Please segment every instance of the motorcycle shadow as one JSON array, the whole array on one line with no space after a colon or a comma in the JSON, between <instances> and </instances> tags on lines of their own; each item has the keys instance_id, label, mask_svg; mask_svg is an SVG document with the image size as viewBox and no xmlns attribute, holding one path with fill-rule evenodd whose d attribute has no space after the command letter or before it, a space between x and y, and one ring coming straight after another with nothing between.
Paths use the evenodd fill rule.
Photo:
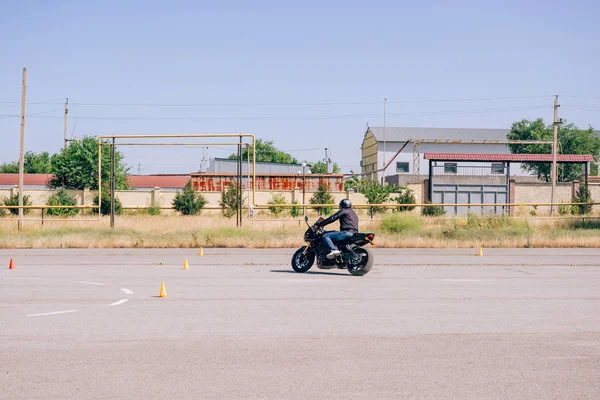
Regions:
<instances>
[{"instance_id":1,"label":"motorcycle shadow","mask_svg":"<svg viewBox=\"0 0 600 400\"><path fill-rule=\"evenodd\" d=\"M353 276L343 272L348 272L345 270L340 269L339 272L315 271L309 271L302 273L298 273L292 270L270 270L270 272L279 273L288 273L300 275L330 275L348 277L349 277Z\"/></svg>"}]
</instances>

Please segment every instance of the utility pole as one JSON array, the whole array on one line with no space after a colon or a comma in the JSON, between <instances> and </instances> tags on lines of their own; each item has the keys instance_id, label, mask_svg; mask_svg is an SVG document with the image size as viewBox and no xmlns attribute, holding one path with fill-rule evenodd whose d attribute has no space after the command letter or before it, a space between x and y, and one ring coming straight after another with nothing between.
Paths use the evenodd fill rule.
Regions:
<instances>
[{"instance_id":1,"label":"utility pole","mask_svg":"<svg viewBox=\"0 0 600 400\"><path fill-rule=\"evenodd\" d=\"M65 102L64 109L64 147L66 150L67 144L67 138L68 118L68 99L67 97Z\"/></svg>"},{"instance_id":2,"label":"utility pole","mask_svg":"<svg viewBox=\"0 0 600 400\"><path fill-rule=\"evenodd\" d=\"M26 104L26 68L23 68L22 79L22 92L21 115L20 143L19 175L19 192L18 199L19 203L18 224L18 230L21 230L24 221L23 220L24 213L23 206L23 197L24 175L24 142L25 126Z\"/></svg>"},{"instance_id":3,"label":"utility pole","mask_svg":"<svg viewBox=\"0 0 600 400\"><path fill-rule=\"evenodd\" d=\"M554 112L553 135L553 140L552 151L553 157L551 175L552 184L551 191L551 215L555 214L554 213L554 207L556 186L557 176L557 163L558 141L558 126L560 122L558 116L558 110L559 106L558 99L558 95L556 95L554 102Z\"/></svg>"},{"instance_id":4,"label":"utility pole","mask_svg":"<svg viewBox=\"0 0 600 400\"><path fill-rule=\"evenodd\" d=\"M387 96L385 96L384 101L384 116L383 123L384 121L383 132L383 162L382 169L383 169L382 173L381 184L384 185L385 180L385 176L386 154L386 114Z\"/></svg>"}]
</instances>

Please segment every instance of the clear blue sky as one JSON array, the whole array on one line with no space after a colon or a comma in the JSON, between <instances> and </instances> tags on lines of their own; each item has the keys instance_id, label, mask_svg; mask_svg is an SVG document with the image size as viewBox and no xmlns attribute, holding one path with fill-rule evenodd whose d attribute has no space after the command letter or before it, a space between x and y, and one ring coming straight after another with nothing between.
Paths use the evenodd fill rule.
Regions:
<instances>
[{"instance_id":1,"label":"clear blue sky","mask_svg":"<svg viewBox=\"0 0 600 400\"><path fill-rule=\"evenodd\" d=\"M124 133L253 133L262 139L270 140L299 159L318 160L327 146L344 171L359 170L360 148L366 124L380 127L383 123L383 98L388 95L387 126L510 128L511 123L522 118L552 120L552 94L560 94L560 115L582 127L591 125L600 130L600 23L600 3L596 1L409 1L253 1L78 1L4 0L0 7L0 162L18 160L22 67L28 68L28 92L26 150L56 152L61 148L63 135L62 104L67 96L71 104L69 134L74 136ZM185 173L198 170L202 151L197 148L171 149L123 149L132 172L153 173ZM231 151L209 148L207 156L227 156ZM492 100L434 102L428 100L496 98Z\"/></svg>"}]
</instances>

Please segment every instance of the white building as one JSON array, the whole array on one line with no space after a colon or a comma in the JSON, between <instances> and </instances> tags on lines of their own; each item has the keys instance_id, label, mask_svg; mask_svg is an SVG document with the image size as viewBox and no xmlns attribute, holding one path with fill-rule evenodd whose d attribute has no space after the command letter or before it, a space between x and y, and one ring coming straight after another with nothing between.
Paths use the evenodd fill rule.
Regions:
<instances>
[{"instance_id":1,"label":"white building","mask_svg":"<svg viewBox=\"0 0 600 400\"><path fill-rule=\"evenodd\" d=\"M421 181L429 175L429 162L423 158L425 153L463 153L486 154L511 154L507 142L508 129L435 128L386 127L385 132L383 127L368 127L363 140L361 166L362 172L369 179L383 180L384 172L376 172L392 161L385 170L385 180L390 183L403 185L412 181ZM507 165L500 163L481 163L476 166L472 163L446 162L435 168L442 168L443 173L470 176L474 174L481 175L487 170L489 175L496 175L505 177ZM521 163L510 163L510 177L519 180L533 180L536 178L521 169ZM477 167L481 171L474 171Z\"/></svg>"}]
</instances>

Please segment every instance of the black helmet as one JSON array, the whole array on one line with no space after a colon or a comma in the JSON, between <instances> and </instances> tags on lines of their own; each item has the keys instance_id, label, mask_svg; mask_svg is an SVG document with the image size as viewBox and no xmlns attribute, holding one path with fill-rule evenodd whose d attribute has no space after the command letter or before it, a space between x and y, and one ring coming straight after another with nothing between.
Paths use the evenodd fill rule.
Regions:
<instances>
[{"instance_id":1,"label":"black helmet","mask_svg":"<svg viewBox=\"0 0 600 400\"><path fill-rule=\"evenodd\" d=\"M350 200L348 199L344 199L340 201L339 206L340 209L348 208L352 208L352 204Z\"/></svg>"}]
</instances>

